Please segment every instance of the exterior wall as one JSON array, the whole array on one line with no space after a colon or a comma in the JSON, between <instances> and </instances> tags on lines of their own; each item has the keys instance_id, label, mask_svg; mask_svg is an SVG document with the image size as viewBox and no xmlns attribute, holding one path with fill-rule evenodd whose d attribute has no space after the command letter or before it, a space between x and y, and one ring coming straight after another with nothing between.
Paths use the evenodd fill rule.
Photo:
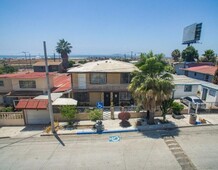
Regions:
<instances>
[{"instance_id":1,"label":"exterior wall","mask_svg":"<svg viewBox=\"0 0 218 170\"><path fill-rule=\"evenodd\" d=\"M181 68L184 68L184 63L176 63L175 65L174 63L174 68L175 70L177 75L184 75L184 70L179 69Z\"/></svg>"},{"instance_id":2,"label":"exterior wall","mask_svg":"<svg viewBox=\"0 0 218 170\"><path fill-rule=\"evenodd\" d=\"M192 85L192 91L190 92L185 92L184 90L185 84L183 85L175 85L174 98L177 98L189 96L196 96L197 95L198 87L200 85Z\"/></svg>"},{"instance_id":3,"label":"exterior wall","mask_svg":"<svg viewBox=\"0 0 218 170\"><path fill-rule=\"evenodd\" d=\"M90 73L86 73L86 90L89 91L109 91L107 92L114 91L127 91L128 85L129 84L120 84L120 73L107 73L107 83L105 84L90 84ZM74 91L79 90L78 79L78 74L76 73L72 73L73 80L72 78L73 85L73 89Z\"/></svg>"},{"instance_id":4,"label":"exterior wall","mask_svg":"<svg viewBox=\"0 0 218 170\"><path fill-rule=\"evenodd\" d=\"M25 124L24 122L23 113L21 112L0 112L0 126L19 126L19 125L21 126Z\"/></svg>"},{"instance_id":5,"label":"exterior wall","mask_svg":"<svg viewBox=\"0 0 218 170\"><path fill-rule=\"evenodd\" d=\"M45 67L43 66L33 66L34 73L35 72L45 72Z\"/></svg>"},{"instance_id":6,"label":"exterior wall","mask_svg":"<svg viewBox=\"0 0 218 170\"><path fill-rule=\"evenodd\" d=\"M207 89L208 90L207 93L205 102L217 102L218 95L218 91L214 89L203 86L200 87L201 94L200 98L202 98L203 92L203 88ZM215 90L216 91L214 96L210 95L210 90Z\"/></svg>"},{"instance_id":7,"label":"exterior wall","mask_svg":"<svg viewBox=\"0 0 218 170\"><path fill-rule=\"evenodd\" d=\"M13 89L13 90L18 91L37 91L37 90L45 92L47 91L47 83L46 78L39 78L37 79L12 79ZM36 81L36 88L20 88L19 83L20 80L27 81L27 80L31 80ZM53 79L51 75L50 77L50 86L52 89L53 85Z\"/></svg>"},{"instance_id":8,"label":"exterior wall","mask_svg":"<svg viewBox=\"0 0 218 170\"><path fill-rule=\"evenodd\" d=\"M76 116L75 120L82 120L80 121L85 120L91 120L89 118L89 114L87 113L78 113L80 114L76 114ZM58 114L54 114L54 121L62 122L63 121L69 121L60 114L62 113L56 113Z\"/></svg>"},{"instance_id":9,"label":"exterior wall","mask_svg":"<svg viewBox=\"0 0 218 170\"><path fill-rule=\"evenodd\" d=\"M206 78L207 74L205 74L194 72L188 71L188 77L194 78L200 80L206 81ZM213 76L211 75L207 75L209 76L208 81L208 82L212 82L213 78Z\"/></svg>"},{"instance_id":10,"label":"exterior wall","mask_svg":"<svg viewBox=\"0 0 218 170\"><path fill-rule=\"evenodd\" d=\"M12 83L11 79L7 78L0 78L0 81L1 79L4 83L4 86L0 86L0 92L4 92L2 93L6 92L10 92L11 91L13 87L12 88Z\"/></svg>"},{"instance_id":11,"label":"exterior wall","mask_svg":"<svg viewBox=\"0 0 218 170\"><path fill-rule=\"evenodd\" d=\"M90 105L95 106L96 106L96 103L101 101L102 103L103 101L103 97L101 96L103 96L101 92L91 92L89 93L90 103L89 101Z\"/></svg>"}]
</instances>

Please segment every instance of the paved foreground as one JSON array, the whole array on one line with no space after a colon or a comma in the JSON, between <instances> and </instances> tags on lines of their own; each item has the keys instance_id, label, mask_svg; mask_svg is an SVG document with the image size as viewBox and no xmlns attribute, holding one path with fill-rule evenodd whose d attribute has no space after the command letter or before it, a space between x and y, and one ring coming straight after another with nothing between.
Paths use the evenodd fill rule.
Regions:
<instances>
[{"instance_id":1,"label":"paved foreground","mask_svg":"<svg viewBox=\"0 0 218 170\"><path fill-rule=\"evenodd\" d=\"M59 169L96 169L132 170L151 169L202 169L218 169L218 126L208 126L204 127L181 128L169 131L149 131L141 133L136 132L116 134L70 136L48 137L37 137L0 139L0 169ZM116 142L109 142L110 136L120 136L120 141ZM174 136L171 140L169 136Z\"/></svg>"}]
</instances>

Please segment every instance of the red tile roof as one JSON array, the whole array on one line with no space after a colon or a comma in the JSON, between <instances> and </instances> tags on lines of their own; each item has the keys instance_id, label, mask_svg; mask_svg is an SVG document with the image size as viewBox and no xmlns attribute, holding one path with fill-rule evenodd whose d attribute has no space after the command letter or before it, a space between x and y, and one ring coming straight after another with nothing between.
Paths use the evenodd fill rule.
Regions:
<instances>
[{"instance_id":1,"label":"red tile roof","mask_svg":"<svg viewBox=\"0 0 218 170\"><path fill-rule=\"evenodd\" d=\"M41 78L45 78L46 77L46 73L44 72L26 72L24 73L18 73L8 74L4 74L0 75L0 78L12 78L27 79ZM54 75L54 73L49 73L50 75Z\"/></svg>"},{"instance_id":2,"label":"red tile roof","mask_svg":"<svg viewBox=\"0 0 218 170\"><path fill-rule=\"evenodd\" d=\"M195 66L197 67L193 67L182 69L185 70L195 72L201 73L205 74L214 75L214 74L218 67L214 66Z\"/></svg>"},{"instance_id":3,"label":"red tile roof","mask_svg":"<svg viewBox=\"0 0 218 170\"><path fill-rule=\"evenodd\" d=\"M16 106L16 109L34 109L41 110L39 109L43 110L47 109L48 103L48 99L21 99Z\"/></svg>"},{"instance_id":4,"label":"red tile roof","mask_svg":"<svg viewBox=\"0 0 218 170\"><path fill-rule=\"evenodd\" d=\"M53 78L53 81L55 89L53 92L63 92L71 89L71 76L67 74L59 74Z\"/></svg>"}]
</instances>

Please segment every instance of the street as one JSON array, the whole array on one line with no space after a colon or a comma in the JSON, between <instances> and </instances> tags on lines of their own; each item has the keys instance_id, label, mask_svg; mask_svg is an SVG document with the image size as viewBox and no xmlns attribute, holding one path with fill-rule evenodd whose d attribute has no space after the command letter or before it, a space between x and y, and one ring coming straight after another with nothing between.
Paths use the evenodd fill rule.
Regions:
<instances>
[{"instance_id":1,"label":"street","mask_svg":"<svg viewBox=\"0 0 218 170\"><path fill-rule=\"evenodd\" d=\"M82 169L86 170L99 169L128 170L151 169L203 169L218 169L218 126L202 126L200 127L181 128L172 130L167 130L136 132L109 134L95 135L55 136L42 137L14 138L10 138L0 139L0 169L4 170L9 169ZM118 136L117 141L109 141L110 136Z\"/></svg>"}]
</instances>

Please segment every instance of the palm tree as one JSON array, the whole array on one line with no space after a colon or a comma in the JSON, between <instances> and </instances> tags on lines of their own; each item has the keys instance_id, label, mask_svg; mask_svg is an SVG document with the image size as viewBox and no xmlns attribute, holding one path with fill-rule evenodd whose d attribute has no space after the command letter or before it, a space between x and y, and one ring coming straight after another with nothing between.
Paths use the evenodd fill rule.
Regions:
<instances>
[{"instance_id":1,"label":"palm tree","mask_svg":"<svg viewBox=\"0 0 218 170\"><path fill-rule=\"evenodd\" d=\"M61 54L62 62L63 70L66 71L68 67L68 54L72 53L71 52L71 48L72 48L71 44L63 39L61 39L57 44L56 49L57 53Z\"/></svg>"},{"instance_id":2,"label":"palm tree","mask_svg":"<svg viewBox=\"0 0 218 170\"><path fill-rule=\"evenodd\" d=\"M148 123L153 125L154 121L154 113L157 106L160 106L163 101L168 100L171 96L172 91L174 87L173 82L172 84L173 77L168 73L164 72L164 62L161 56L159 55L154 55L151 52L147 55L145 55L140 58L143 59L144 63L140 65L139 70L141 71L135 71L133 74L133 78L129 86L129 89L132 94L133 97L136 101L138 105L140 105L149 112L149 118Z\"/></svg>"},{"instance_id":3,"label":"palm tree","mask_svg":"<svg viewBox=\"0 0 218 170\"><path fill-rule=\"evenodd\" d=\"M179 49L174 49L176 50L172 51L171 55L174 61L177 62L179 61L180 57L180 53Z\"/></svg>"}]
</instances>

